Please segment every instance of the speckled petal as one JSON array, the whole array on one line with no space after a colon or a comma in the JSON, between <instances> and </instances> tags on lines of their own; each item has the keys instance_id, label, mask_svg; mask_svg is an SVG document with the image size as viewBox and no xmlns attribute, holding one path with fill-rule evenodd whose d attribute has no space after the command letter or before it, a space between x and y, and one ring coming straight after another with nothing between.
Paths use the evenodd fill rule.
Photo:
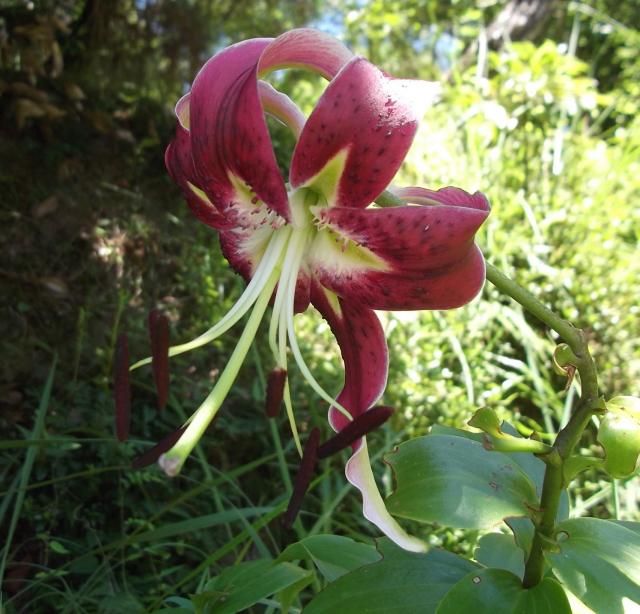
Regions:
<instances>
[{"instance_id":1,"label":"speckled petal","mask_svg":"<svg viewBox=\"0 0 640 614\"><path fill-rule=\"evenodd\" d=\"M194 80L189 103L189 119L192 154L198 182L211 201L229 216L228 209L248 206L247 201L257 207L263 203L282 218L289 220L289 208L286 190L273 151L258 90L257 67L261 55L272 39L252 39L231 46L218 53L205 64Z\"/></svg>"},{"instance_id":2,"label":"speckled petal","mask_svg":"<svg viewBox=\"0 0 640 614\"><path fill-rule=\"evenodd\" d=\"M345 385L337 400L355 416L361 415L373 406L385 388L388 368L388 353L383 330L375 313L369 309L342 301L314 283L311 292L312 302L328 322L340 346L345 368ZM347 478L362 494L364 516L372 522L391 539L400 546L410 551L425 551L425 545L419 540L408 535L387 511L374 479L370 464L365 437L356 441L352 447L354 453L347 463L345 471ZM348 424L348 420L334 408L329 409L329 421L334 430L339 431Z\"/></svg>"},{"instance_id":3,"label":"speckled petal","mask_svg":"<svg viewBox=\"0 0 640 614\"><path fill-rule=\"evenodd\" d=\"M323 285L345 299L353 300L373 309L411 310L416 309L447 309L461 306L473 299L484 285L485 269L483 256L473 242L475 234L489 213L489 203L481 193L470 194L458 188L449 187L437 191L415 188L395 190L396 195L422 204L360 210L346 207L316 208L314 212L321 229L310 249L309 262L315 278Z\"/></svg>"},{"instance_id":4,"label":"speckled petal","mask_svg":"<svg viewBox=\"0 0 640 614\"><path fill-rule=\"evenodd\" d=\"M362 58L356 57L346 64L329 85L306 123L293 155L289 180L293 187L312 186L323 194L329 205L360 208L369 205L387 186L400 166L413 140L419 121L428 102L433 99L436 87L428 82L413 80L400 80L389 78L373 65ZM335 169L332 163L336 158L340 162Z\"/></svg>"},{"instance_id":5,"label":"speckled petal","mask_svg":"<svg viewBox=\"0 0 640 614\"><path fill-rule=\"evenodd\" d=\"M204 192L196 184L197 180L192 158L189 132L180 124L177 128L174 140L167 148L165 155L165 163L171 177L180 188L193 214L202 222L218 230L229 226L229 222L210 200Z\"/></svg>"}]
</instances>

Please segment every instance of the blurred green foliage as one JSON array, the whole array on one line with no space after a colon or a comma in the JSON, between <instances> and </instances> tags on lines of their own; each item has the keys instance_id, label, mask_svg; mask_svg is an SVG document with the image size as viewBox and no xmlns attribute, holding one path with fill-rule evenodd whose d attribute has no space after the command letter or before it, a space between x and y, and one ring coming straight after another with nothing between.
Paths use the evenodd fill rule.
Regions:
<instances>
[{"instance_id":1,"label":"blurred green foliage","mask_svg":"<svg viewBox=\"0 0 640 614\"><path fill-rule=\"evenodd\" d=\"M150 372L134 376L134 440L121 447L113 441L109 385L114 339L126 329L136 358L147 353L146 311L157 305L170 315L174 339L190 339L224 314L244 285L222 258L213 233L193 220L163 169L162 155L173 129L172 107L207 56L231 42L309 24L331 32L394 75L443 80L443 97L428 113L397 182L437 187L450 184L487 193L494 209L477 240L489 259L589 334L606 397L640 394L640 334L638 301L640 218L639 26L635 0L558 3L542 31L464 56L506 5L506 0L319 3L315 0L101 2L3 0L0 4L0 177L2 356L0 388L2 443L0 526L7 529L26 449L11 446L33 437L34 415L54 352L60 357L43 431L36 439L63 438L56 445L39 445L13 541L7 543L9 564L3 589L8 611L141 611L158 606L167 595L191 593L222 569L253 556L276 557L290 538L263 511L284 505L288 477L298 463L283 419L276 427L263 420L264 374L271 366L266 344L260 343L206 440L180 477L169 482L154 469L131 473L130 458L179 424L200 403L238 338L235 330L206 349L174 360L170 408L158 415L154 409ZM569 413L575 393L550 367L554 338L516 306L489 287L471 305L453 312L382 314L390 344L391 370L384 402L399 408L392 426L371 437L382 484L390 492L392 478L379 459L396 441L424 433L434 422L461 426L479 406L488 405L525 431L556 432ZM372 533L338 459L328 462L306 501L297 537L328 531L365 540ZM637 478L612 488L599 473L588 473L571 495L578 511L631 519L640 494ZM325 323L311 311L296 320L307 362L324 387L339 391L342 375L336 345ZM301 430L325 425L325 408L293 373L292 392ZM308 113L323 84L293 72L273 77ZM427 539L469 553L477 536L434 528ZM286 170L292 145L290 136L273 126L279 163ZM599 454L593 433L584 442Z\"/></svg>"}]
</instances>

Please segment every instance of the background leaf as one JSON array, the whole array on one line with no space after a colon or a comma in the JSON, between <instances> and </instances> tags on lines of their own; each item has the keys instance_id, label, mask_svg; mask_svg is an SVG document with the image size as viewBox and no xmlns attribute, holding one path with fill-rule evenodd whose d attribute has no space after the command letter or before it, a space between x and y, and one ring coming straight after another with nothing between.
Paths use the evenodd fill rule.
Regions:
<instances>
[{"instance_id":1,"label":"background leaf","mask_svg":"<svg viewBox=\"0 0 640 614\"><path fill-rule=\"evenodd\" d=\"M199 595L199 606L211 606L215 604L215 614L231 614L242 611L261 600L300 582L306 578L311 582L312 573L289 563L277 563L267 560L260 560L243 563L226 569L218 576L207 583L203 593Z\"/></svg>"},{"instance_id":2,"label":"background leaf","mask_svg":"<svg viewBox=\"0 0 640 614\"><path fill-rule=\"evenodd\" d=\"M331 582L348 572L363 566L377 562L381 559L381 555L374 547L367 544L359 543L349 538L331 535L317 535L305 538L287 547L278 558L278 561L289 561L301 559L311 560L325 578Z\"/></svg>"}]
</instances>

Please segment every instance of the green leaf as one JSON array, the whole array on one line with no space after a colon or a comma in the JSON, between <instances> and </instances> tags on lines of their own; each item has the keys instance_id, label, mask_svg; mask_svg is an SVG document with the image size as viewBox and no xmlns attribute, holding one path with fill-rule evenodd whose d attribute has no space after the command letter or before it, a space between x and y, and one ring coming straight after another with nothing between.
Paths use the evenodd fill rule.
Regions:
<instances>
[{"instance_id":1,"label":"green leaf","mask_svg":"<svg viewBox=\"0 0 640 614\"><path fill-rule=\"evenodd\" d=\"M611 522L618 525L622 526L634 532L640 536L640 522L627 521L619 520L612 520Z\"/></svg>"},{"instance_id":2,"label":"green leaf","mask_svg":"<svg viewBox=\"0 0 640 614\"><path fill-rule=\"evenodd\" d=\"M48 544L50 549L54 552L58 554L69 554L69 550L62 544L56 540L51 540Z\"/></svg>"},{"instance_id":3,"label":"green leaf","mask_svg":"<svg viewBox=\"0 0 640 614\"><path fill-rule=\"evenodd\" d=\"M312 578L312 573L286 562L278 563L268 560L259 560L239 564L226 569L219 575L208 582L202 593L192 599L197 606L203 608L215 606L213 610L217 614L232 614L246 609L261 600L300 582L305 578L310 582Z\"/></svg>"},{"instance_id":4,"label":"green leaf","mask_svg":"<svg viewBox=\"0 0 640 614\"><path fill-rule=\"evenodd\" d=\"M302 539L296 543L292 544L283 551L277 561L290 561L303 559L312 561L327 581L332 582L341 576L360 567L377 562L382 558L379 552L371 545L356 542L349 538L331 535L316 535Z\"/></svg>"},{"instance_id":5,"label":"green leaf","mask_svg":"<svg viewBox=\"0 0 640 614\"><path fill-rule=\"evenodd\" d=\"M509 457L521 467L535 485L539 501L539 495L541 494L546 465L541 459L530 453L509 453ZM450 435L474 440L483 443L484 434L441 425L435 425L431 428L430 435ZM558 520L563 520L569 517L569 500L566 491L562 491L561 499L557 517ZM521 437L516 428L504 421L501 425L501 430L506 433L515 437Z\"/></svg>"},{"instance_id":6,"label":"green leaf","mask_svg":"<svg viewBox=\"0 0 640 614\"><path fill-rule=\"evenodd\" d=\"M520 578L509 572L501 569L484 569L469 574L460 580L445 596L436 610L436 614L459 614L463 612L473 612L473 614L572 614L566 594L561 587L554 579L546 578L538 585L530 589L523 588Z\"/></svg>"},{"instance_id":7,"label":"green leaf","mask_svg":"<svg viewBox=\"0 0 640 614\"><path fill-rule=\"evenodd\" d=\"M487 567L501 569L509 571L521 578L524 574L525 557L524 552L516 543L513 536L501 533L489 533L480 538L474 557L478 562Z\"/></svg>"},{"instance_id":8,"label":"green leaf","mask_svg":"<svg viewBox=\"0 0 640 614\"><path fill-rule=\"evenodd\" d=\"M529 516L537 504L534 485L517 463L506 454L488 451L478 442L458 436L432 435L414 439L399 446L396 451L385 458L395 472L396 490L387 500L387 507L392 514L424 522L434 522L457 528L489 528L508 516Z\"/></svg>"},{"instance_id":9,"label":"green leaf","mask_svg":"<svg viewBox=\"0 0 640 614\"><path fill-rule=\"evenodd\" d=\"M555 536L561 552L546 554L556 576L582 601L594 611L610 614L625 614L625 603L640 603L640 535L632 530L613 522L592 518L579 518L564 521L557 526Z\"/></svg>"},{"instance_id":10,"label":"green leaf","mask_svg":"<svg viewBox=\"0 0 640 614\"><path fill-rule=\"evenodd\" d=\"M313 582L315 574L311 572L309 573L296 582L293 583L277 593L276 598L279 602L281 612L289 612L295 600L303 589Z\"/></svg>"},{"instance_id":11,"label":"green leaf","mask_svg":"<svg viewBox=\"0 0 640 614\"><path fill-rule=\"evenodd\" d=\"M505 521L513 534L515 542L519 548L523 550L527 557L531 549L533 539L535 532L535 527L530 518L508 518Z\"/></svg>"},{"instance_id":12,"label":"green leaf","mask_svg":"<svg viewBox=\"0 0 640 614\"><path fill-rule=\"evenodd\" d=\"M463 429L459 429L445 425L435 424L430 428L430 435L438 436L445 435L455 436L473 440L482 443L483 439L483 433L474 432Z\"/></svg>"},{"instance_id":13,"label":"green leaf","mask_svg":"<svg viewBox=\"0 0 640 614\"><path fill-rule=\"evenodd\" d=\"M132 535L127 538L127 542L131 544L146 541L157 541L178 535L194 533L198 531L234 521L238 521L262 515L272 511L274 507L249 507L245 508L236 508L163 525L155 529Z\"/></svg>"},{"instance_id":14,"label":"green leaf","mask_svg":"<svg viewBox=\"0 0 640 614\"><path fill-rule=\"evenodd\" d=\"M383 557L381 561L360 568L341 577L319 593L305 609L305 614L314 614L342 612L354 612L408 614L433 614L440 600L452 586L468 573L477 568L474 564L456 555L442 550L434 549L425 554L410 553L399 548L386 539L378 541L378 546Z\"/></svg>"}]
</instances>

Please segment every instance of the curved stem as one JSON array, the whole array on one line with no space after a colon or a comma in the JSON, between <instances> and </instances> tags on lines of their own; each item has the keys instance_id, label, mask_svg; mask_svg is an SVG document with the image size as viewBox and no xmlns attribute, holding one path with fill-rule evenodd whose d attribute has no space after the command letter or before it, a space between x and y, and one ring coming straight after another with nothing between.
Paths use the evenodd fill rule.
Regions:
<instances>
[{"instance_id":1,"label":"curved stem","mask_svg":"<svg viewBox=\"0 0 640 614\"><path fill-rule=\"evenodd\" d=\"M487 262L486 277L499 291L509 296L542 322L557 333L569 345L575 356L575 366L580 376L581 390L580 400L568 423L558 434L554 443L552 452L544 456L546 466L540 502L541 516L536 523L535 532L530 553L526 563L523 584L526 588L535 586L542 580L545 563L544 552L545 544L552 540L561 494L565 486L563 471L564 462L573 452L593 414L603 408L603 402L599 396L597 374L595 364L590 354L584 332L557 315L544 305L531 293L506 276L492 265Z\"/></svg>"}]
</instances>

